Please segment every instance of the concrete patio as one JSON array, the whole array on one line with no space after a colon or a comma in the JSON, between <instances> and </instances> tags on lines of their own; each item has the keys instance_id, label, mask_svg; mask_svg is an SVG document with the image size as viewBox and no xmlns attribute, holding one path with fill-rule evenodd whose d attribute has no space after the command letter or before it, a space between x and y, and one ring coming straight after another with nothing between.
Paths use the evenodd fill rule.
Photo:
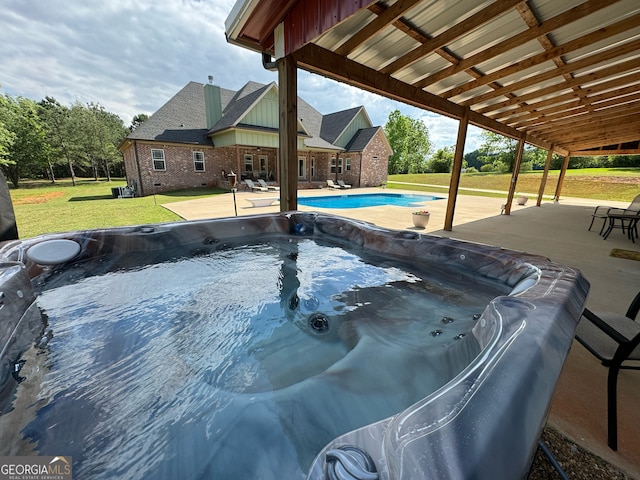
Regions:
<instances>
[{"instance_id":1,"label":"concrete patio","mask_svg":"<svg viewBox=\"0 0 640 480\"><path fill-rule=\"evenodd\" d=\"M605 242L598 234L600 226L596 221L593 231L587 231L594 207L600 204L625 207L628 203L598 201L570 198L562 199L559 203L545 202L537 208L533 197L524 207L514 204L509 216L500 214L505 198L458 195L453 231L442 231L447 201L446 194L432 193L444 199L427 202L419 209L428 209L431 213L430 224L422 231L412 226L411 212L419 208L387 206L352 209L316 209L300 206L301 211L320 211L362 220L391 229L404 229L493 245L544 256L558 263L579 269L592 285L586 305L593 310L607 310L623 313L640 287L640 261L610 257L611 249L616 248L640 252L640 243L635 244L616 229ZM606 400L606 369L578 343L574 343L557 386L548 422L578 444L616 466L633 478L640 478L640 411L637 407L640 397L640 374L636 371L621 371L618 383L618 451L614 452L607 447ZM208 198L163 205L187 220L234 216L233 198L231 193ZM236 199L238 216L280 211L278 204L265 207L254 207L245 199L256 197L256 193L237 192ZM314 195L340 195L346 192L319 190L299 190L299 197ZM429 193L373 189L356 189L349 194L386 192L401 193Z\"/></svg>"}]
</instances>

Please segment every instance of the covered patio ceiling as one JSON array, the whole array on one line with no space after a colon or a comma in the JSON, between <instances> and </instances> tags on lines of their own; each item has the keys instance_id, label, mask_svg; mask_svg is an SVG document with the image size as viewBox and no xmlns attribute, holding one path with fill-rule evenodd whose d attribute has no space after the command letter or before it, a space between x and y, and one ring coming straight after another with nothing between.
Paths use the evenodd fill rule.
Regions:
<instances>
[{"instance_id":1,"label":"covered patio ceiling","mask_svg":"<svg viewBox=\"0 0 640 480\"><path fill-rule=\"evenodd\" d=\"M291 58L297 67L395 99L506 135L565 156L614 154L640 154L640 2L636 0L380 0L238 0L227 21L226 28L228 41L277 58Z\"/></svg>"}]
</instances>

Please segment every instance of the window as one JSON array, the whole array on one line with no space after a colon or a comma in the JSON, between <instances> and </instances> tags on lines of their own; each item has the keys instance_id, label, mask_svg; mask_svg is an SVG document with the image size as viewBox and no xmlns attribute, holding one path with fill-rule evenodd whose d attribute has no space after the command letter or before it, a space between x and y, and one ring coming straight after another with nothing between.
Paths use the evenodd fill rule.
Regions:
<instances>
[{"instance_id":1,"label":"window","mask_svg":"<svg viewBox=\"0 0 640 480\"><path fill-rule=\"evenodd\" d=\"M304 157L299 157L298 160L298 179L302 179L306 178L306 158Z\"/></svg>"},{"instance_id":2,"label":"window","mask_svg":"<svg viewBox=\"0 0 640 480\"><path fill-rule=\"evenodd\" d=\"M336 160L335 158L331 158L331 165L330 172L332 173L336 173Z\"/></svg>"},{"instance_id":3,"label":"window","mask_svg":"<svg viewBox=\"0 0 640 480\"><path fill-rule=\"evenodd\" d=\"M345 170L347 171L351 171L351 158L346 158L345 161Z\"/></svg>"},{"instance_id":4,"label":"window","mask_svg":"<svg viewBox=\"0 0 640 480\"><path fill-rule=\"evenodd\" d=\"M259 156L259 162L260 176L266 178L268 178L268 160L267 156L263 155Z\"/></svg>"},{"instance_id":5,"label":"window","mask_svg":"<svg viewBox=\"0 0 640 480\"><path fill-rule=\"evenodd\" d=\"M244 171L247 172L253 172L253 155L249 154L245 155L244 156Z\"/></svg>"},{"instance_id":6,"label":"window","mask_svg":"<svg viewBox=\"0 0 640 480\"><path fill-rule=\"evenodd\" d=\"M311 157L311 166L310 164L311 172L311 177L312 179L315 178L315 157Z\"/></svg>"},{"instance_id":7,"label":"window","mask_svg":"<svg viewBox=\"0 0 640 480\"><path fill-rule=\"evenodd\" d=\"M151 149L152 156L153 170L162 170L162 171L166 170L166 164L165 159L164 150L160 149Z\"/></svg>"},{"instance_id":8,"label":"window","mask_svg":"<svg viewBox=\"0 0 640 480\"><path fill-rule=\"evenodd\" d=\"M339 174L343 173L343 158L340 157L338 160L338 172Z\"/></svg>"},{"instance_id":9,"label":"window","mask_svg":"<svg viewBox=\"0 0 640 480\"><path fill-rule=\"evenodd\" d=\"M205 172L204 154L203 152L193 152L194 170L197 172Z\"/></svg>"}]
</instances>

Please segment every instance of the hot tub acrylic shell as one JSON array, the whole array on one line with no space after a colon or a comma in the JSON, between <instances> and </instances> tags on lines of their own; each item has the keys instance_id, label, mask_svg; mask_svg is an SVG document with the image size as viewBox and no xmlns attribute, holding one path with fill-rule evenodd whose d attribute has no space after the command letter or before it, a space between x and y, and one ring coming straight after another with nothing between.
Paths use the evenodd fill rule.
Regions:
<instances>
[{"instance_id":1,"label":"hot tub acrylic shell","mask_svg":"<svg viewBox=\"0 0 640 480\"><path fill-rule=\"evenodd\" d=\"M42 327L35 297L39 286L54 271L64 265L106 255L135 252L157 254L185 244L202 245L271 234L331 238L367 250L410 261L472 270L477 274L503 282L512 293L490 301L472 330L481 347L481 352L461 373L441 388L397 414L345 434L333 440L318 454L309 471L308 479L327 478L327 453L348 445L366 452L374 462L379 479L463 478L468 479L525 478L546 420L554 388L573 339L575 328L586 299L588 283L577 270L552 263L545 258L488 246L411 232L386 230L363 222L323 214L291 212L285 213L64 233L5 243L0 250L0 289L2 293L0 313L0 400L10 398L19 378L14 361L41 334ZM52 241L68 240L78 243L80 250L73 258L57 263L54 257L35 263L27 251Z\"/></svg>"}]
</instances>

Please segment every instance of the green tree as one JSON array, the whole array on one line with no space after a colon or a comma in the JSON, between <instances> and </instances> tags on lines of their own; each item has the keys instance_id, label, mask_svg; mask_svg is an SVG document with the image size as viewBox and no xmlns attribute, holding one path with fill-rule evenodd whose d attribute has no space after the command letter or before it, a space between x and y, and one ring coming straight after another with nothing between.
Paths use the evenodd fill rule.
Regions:
<instances>
[{"instance_id":1,"label":"green tree","mask_svg":"<svg viewBox=\"0 0 640 480\"><path fill-rule=\"evenodd\" d=\"M449 147L445 148L438 149L431 159L429 163L429 167L432 172L437 173L447 173L451 172L452 167L454 159L454 147Z\"/></svg>"},{"instance_id":2,"label":"green tree","mask_svg":"<svg viewBox=\"0 0 640 480\"><path fill-rule=\"evenodd\" d=\"M8 157L11 147L15 140L15 135L8 126L13 122L13 118L16 114L13 99L7 95L3 96L0 96L0 165L6 165L8 161Z\"/></svg>"},{"instance_id":3,"label":"green tree","mask_svg":"<svg viewBox=\"0 0 640 480\"><path fill-rule=\"evenodd\" d=\"M72 109L72 116L77 115L81 121L80 128L83 132L79 146L79 155L83 160L82 164L90 166L94 179L98 179L100 169L110 181L111 175L111 166L124 163L117 147L126 135L127 131L122 120L116 115L108 112L99 104L90 103L86 106L74 105Z\"/></svg>"},{"instance_id":4,"label":"green tree","mask_svg":"<svg viewBox=\"0 0 640 480\"><path fill-rule=\"evenodd\" d=\"M539 170L543 169L546 162L547 155L547 151L543 149L526 144L523 154L523 160L521 168L521 171L530 170Z\"/></svg>"},{"instance_id":5,"label":"green tree","mask_svg":"<svg viewBox=\"0 0 640 480\"><path fill-rule=\"evenodd\" d=\"M423 173L426 169L426 159L431 149L431 143L426 125L421 121L401 114L399 110L394 110L389 116L384 128L385 133L393 150L393 155L389 158L388 174L411 173Z\"/></svg>"},{"instance_id":6,"label":"green tree","mask_svg":"<svg viewBox=\"0 0 640 480\"><path fill-rule=\"evenodd\" d=\"M76 178L74 166L74 153L76 142L77 133L74 129L77 127L76 122L72 121L71 113L70 109L61 105L54 97L47 97L39 103L41 116L46 125L47 138L52 148L52 154L54 157L61 158L66 161L72 181L72 186L76 185ZM51 168L51 173L53 176L53 169Z\"/></svg>"},{"instance_id":7,"label":"green tree","mask_svg":"<svg viewBox=\"0 0 640 480\"><path fill-rule=\"evenodd\" d=\"M486 130L481 131L482 142L480 148L483 153L482 160L483 164L493 164L493 169L506 172L512 172L515 160L518 144L517 140Z\"/></svg>"},{"instance_id":8,"label":"green tree","mask_svg":"<svg viewBox=\"0 0 640 480\"><path fill-rule=\"evenodd\" d=\"M6 102L14 113L6 118L6 127L12 132L14 139L8 150L6 157L7 162L2 167L3 172L17 189L21 178L39 176L45 168L48 155L50 150L46 138L45 131L39 118L37 105L32 100L21 98L15 100L5 97Z\"/></svg>"},{"instance_id":9,"label":"green tree","mask_svg":"<svg viewBox=\"0 0 640 480\"><path fill-rule=\"evenodd\" d=\"M464 161L467 163L468 167L472 167L479 171L483 167L483 162L481 161L482 153L480 150L477 149L464 155Z\"/></svg>"},{"instance_id":10,"label":"green tree","mask_svg":"<svg viewBox=\"0 0 640 480\"><path fill-rule=\"evenodd\" d=\"M132 132L137 128L145 121L149 118L147 114L141 113L142 114L138 114L133 117L132 122L129 128L129 131Z\"/></svg>"},{"instance_id":11,"label":"green tree","mask_svg":"<svg viewBox=\"0 0 640 480\"><path fill-rule=\"evenodd\" d=\"M518 140L511 138L489 131L484 130L481 134L482 143L480 147L482 155L477 158L484 164L479 168L483 171L493 171L512 172L515 163L518 146ZM535 168L541 169L545 166L547 151L531 145L525 144L520 170L523 171L531 170ZM485 165L492 165L489 167Z\"/></svg>"}]
</instances>

